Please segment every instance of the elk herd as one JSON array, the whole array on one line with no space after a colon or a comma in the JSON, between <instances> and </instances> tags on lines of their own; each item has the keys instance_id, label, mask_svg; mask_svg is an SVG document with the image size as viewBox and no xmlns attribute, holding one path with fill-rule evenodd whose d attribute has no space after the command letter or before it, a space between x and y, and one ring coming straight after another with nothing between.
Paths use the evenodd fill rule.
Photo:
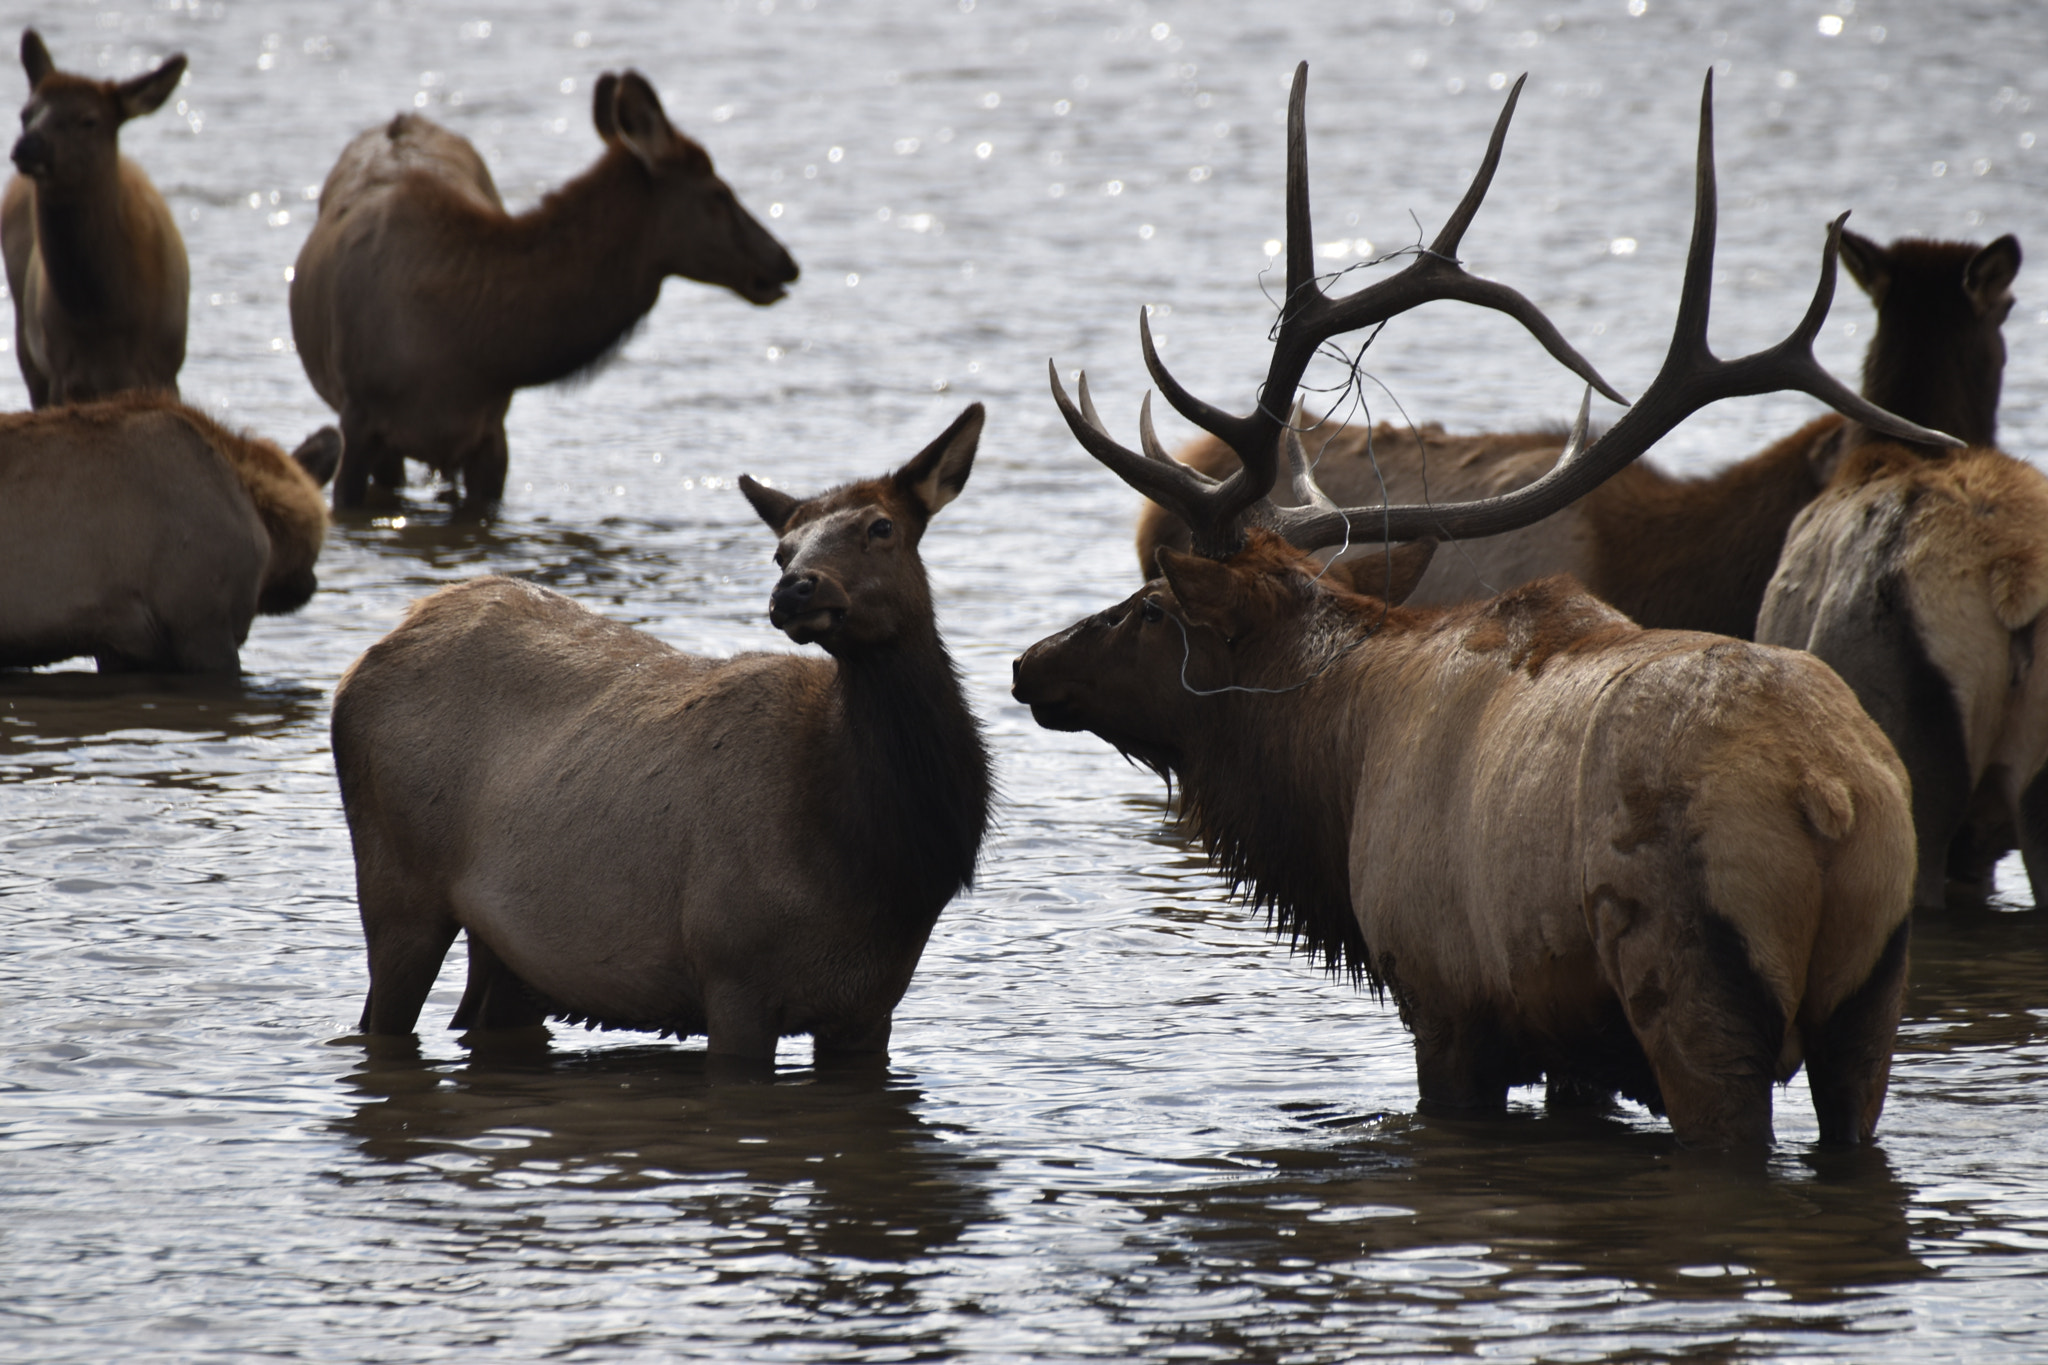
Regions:
<instances>
[{"instance_id":1,"label":"elk herd","mask_svg":"<svg viewBox=\"0 0 2048 1365\"><path fill-rule=\"evenodd\" d=\"M1301 66L1288 103L1285 284L1265 378L1242 416L1194 396L1165 369L1141 311L1140 346L1156 387L1203 436L1170 454L1142 405L1134 451L1052 369L1052 397L1081 447L1147 500L1136 533L1144 586L1019 656L1012 691L1043 727L1087 732L1177 782L1183 815L1231 886L1298 946L1391 998L1414 1038L1418 1094L1431 1110L1500 1110L1511 1087L1544 1082L1551 1105L1640 1101L1690 1144L1759 1148L1772 1141L1772 1089L1805 1068L1823 1142L1867 1144L1876 1131L1905 993L1911 912L1987 893L1992 865L2016 847L2039 896L2048 866L2048 479L1994 444L2018 243L1873 242L1829 224L1812 302L1781 343L1730 361L1706 344L1717 217L1711 75L1700 104L1693 235L1664 366L1610 429L1480 434L1313 419L1296 399L1312 360L1334 341L1440 299L1503 311L1589 386L1626 403L1521 292L1466 273L1456 256L1499 162L1522 85L1511 90L1470 188L1434 241L1399 272L1339 297L1315 274ZM899 469L802 498L742 477L739 484L776 543L770 623L816 653L693 657L533 584L492 576L432 593L347 670L333 696L332 741L370 964L363 1032L410 1034L458 932L469 962L455 1027L507 1030L553 1019L705 1037L711 1055L758 1068L786 1035L810 1035L819 1061L886 1057L892 1020L942 908L974 878L994 794L988 746L939 631L919 547L933 519L969 482L985 416L976 403ZM234 673L253 617L306 603L329 514L395 503L412 460L445 475L465 516L489 515L504 494L511 395L600 364L679 275L770 305L798 275L789 253L743 207L637 71L596 83L597 161L525 214L511 215L472 145L412 112L355 136L329 173L290 284L291 330L312 387L339 415L291 454L178 402L189 270L170 210L116 136L178 87L184 57L121 83L64 73L32 30L21 41L30 92L0 221L19 363L35 411L0 417L0 667L92 656L101 669ZM1683 419L1723 397L1801 390L1836 410L1710 476L1682 479L1639 459ZM1859 396L1813 358L1841 262L1878 310Z\"/></svg>"}]
</instances>

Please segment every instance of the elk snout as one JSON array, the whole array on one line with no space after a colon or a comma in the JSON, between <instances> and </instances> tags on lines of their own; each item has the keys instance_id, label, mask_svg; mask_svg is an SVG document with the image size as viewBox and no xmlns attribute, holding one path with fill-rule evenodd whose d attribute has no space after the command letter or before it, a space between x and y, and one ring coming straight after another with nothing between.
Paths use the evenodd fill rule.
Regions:
<instances>
[{"instance_id":1,"label":"elk snout","mask_svg":"<svg viewBox=\"0 0 2048 1365\"><path fill-rule=\"evenodd\" d=\"M41 132L31 130L24 133L13 146L11 156L13 163L22 174L34 178L47 173L50 168L50 147L47 139Z\"/></svg>"},{"instance_id":2,"label":"elk snout","mask_svg":"<svg viewBox=\"0 0 2048 1365\"><path fill-rule=\"evenodd\" d=\"M832 579L811 571L793 571L784 575L771 593L770 622L799 644L816 642L834 630L844 619L849 603L844 590Z\"/></svg>"}]
</instances>

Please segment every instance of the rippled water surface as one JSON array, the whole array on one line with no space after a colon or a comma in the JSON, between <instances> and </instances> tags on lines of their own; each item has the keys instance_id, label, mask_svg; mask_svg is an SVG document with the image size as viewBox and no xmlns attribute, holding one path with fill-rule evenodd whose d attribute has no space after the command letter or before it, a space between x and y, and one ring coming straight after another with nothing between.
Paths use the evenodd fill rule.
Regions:
<instances>
[{"instance_id":1,"label":"rippled water surface","mask_svg":"<svg viewBox=\"0 0 2048 1365\"><path fill-rule=\"evenodd\" d=\"M1640 391L1664 346L1688 218L1697 79L1717 67L1723 206L1715 340L1730 353L1772 342L1804 308L1826 219L1847 207L1868 235L2020 236L2047 249L2048 30L2028 5L1821 4L1131 3L249 4L54 7L35 17L62 66L124 75L184 49L192 75L170 107L125 133L178 214L194 260L188 399L288 443L327 418L290 351L284 284L328 165L352 132L415 106L473 137L519 205L594 157L587 95L599 71L636 64L806 272L771 310L677 281L617 362L591 381L518 398L505 514L487 528L452 526L433 500L336 530L303 613L256 623L238 687L45 672L0 683L0 1358L9 1360L1207 1358L1297 1362L1445 1354L1527 1359L2031 1360L2048 1355L2048 1069L2044 937L2015 868L1993 912L1925 919L1881 1149L1852 1157L1817 1150L1802 1081L1779 1096L1779 1150L1764 1175L1681 1154L1646 1113L1552 1118L1529 1091L1497 1122L1418 1118L1407 1039L1389 1008L1289 956L1172 832L1161 786L1090 737L1039 732L1005 691L1015 652L1132 586L1131 497L1072 444L1045 394L1045 358L1088 369L1108 419L1129 434L1143 383L1134 320L1148 304L1167 359L1196 390L1241 407L1264 364L1266 245L1281 232L1281 115L1292 64L1307 57L1318 243L1332 269L1433 232L1475 163L1506 78L1533 73L1500 175L1465 249L1473 268L1527 289L1623 390ZM926 539L943 624L991 731L1005 797L977 889L946 912L903 1007L886 1083L814 1077L796 1041L774 1085L711 1084L696 1046L562 1028L546 1050L474 1051L440 1028L456 998L451 967L415 1051L351 1037L364 983L348 847L327 753L327 698L340 671L426 589L492 569L531 577L692 650L789 648L765 621L770 542L731 485L742 470L803 491L899 462L974 399L991 411L974 481ZM1374 406L1465 428L1568 417L1577 385L1504 320L1444 306L1391 325L1370 353ZM2048 447L2048 319L2033 265L2010 324L2004 443L2025 456ZM1751 451L1811 413L1804 398L1729 403L1687 423L1659 457L1698 469ZM1872 314L1845 282L1822 350L1852 376ZM8 356L0 404L25 403Z\"/></svg>"}]
</instances>

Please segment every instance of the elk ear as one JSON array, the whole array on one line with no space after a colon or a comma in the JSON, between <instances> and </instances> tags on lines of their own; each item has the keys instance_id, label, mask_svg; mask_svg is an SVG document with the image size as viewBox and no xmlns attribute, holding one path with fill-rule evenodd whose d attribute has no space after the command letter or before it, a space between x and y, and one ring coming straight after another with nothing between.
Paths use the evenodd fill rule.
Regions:
<instances>
[{"instance_id":1,"label":"elk ear","mask_svg":"<svg viewBox=\"0 0 2048 1365\"><path fill-rule=\"evenodd\" d=\"M339 430L332 425L324 426L308 437L293 451L291 457L315 482L316 486L325 486L333 477L338 467L343 449L343 439Z\"/></svg>"},{"instance_id":2,"label":"elk ear","mask_svg":"<svg viewBox=\"0 0 2048 1365\"><path fill-rule=\"evenodd\" d=\"M1158 568L1172 589L1185 619L1192 624L1214 628L1229 641L1242 634L1245 624L1244 598L1234 572L1225 563L1162 546L1157 555Z\"/></svg>"},{"instance_id":3,"label":"elk ear","mask_svg":"<svg viewBox=\"0 0 2048 1365\"><path fill-rule=\"evenodd\" d=\"M741 490L762 520L780 536L795 511L800 506L801 500L759 483L743 473L738 480Z\"/></svg>"},{"instance_id":4,"label":"elk ear","mask_svg":"<svg viewBox=\"0 0 2048 1365\"><path fill-rule=\"evenodd\" d=\"M602 141L609 145L617 143L619 135L615 105L619 81L617 73L605 72L598 78L593 95L593 120L596 130Z\"/></svg>"},{"instance_id":5,"label":"elk ear","mask_svg":"<svg viewBox=\"0 0 2048 1365\"><path fill-rule=\"evenodd\" d=\"M613 106L613 122L618 142L651 170L679 140L669 121L653 88L637 71L629 70L618 77Z\"/></svg>"},{"instance_id":6,"label":"elk ear","mask_svg":"<svg viewBox=\"0 0 2048 1365\"><path fill-rule=\"evenodd\" d=\"M971 471L984 423L985 410L979 402L969 405L940 436L894 474L893 479L898 488L922 506L927 517L935 514L963 490Z\"/></svg>"},{"instance_id":7,"label":"elk ear","mask_svg":"<svg viewBox=\"0 0 2048 1365\"><path fill-rule=\"evenodd\" d=\"M1964 287L1980 315L1988 315L2010 304L2010 289L2021 263L2021 252L2017 238L2007 233L1977 252L1965 266Z\"/></svg>"},{"instance_id":8,"label":"elk ear","mask_svg":"<svg viewBox=\"0 0 2048 1365\"><path fill-rule=\"evenodd\" d=\"M1891 267L1888 251L1876 243L1855 233L1844 230L1839 238L1839 258L1842 265L1875 305L1881 305L1891 283Z\"/></svg>"},{"instance_id":9,"label":"elk ear","mask_svg":"<svg viewBox=\"0 0 2048 1365\"><path fill-rule=\"evenodd\" d=\"M55 68L44 42L33 28L23 30L20 54L32 93Z\"/></svg>"},{"instance_id":10,"label":"elk ear","mask_svg":"<svg viewBox=\"0 0 2048 1365\"><path fill-rule=\"evenodd\" d=\"M1332 562L1323 576L1354 593L1379 599L1394 607L1403 604L1420 585L1439 543L1434 537L1382 548L1380 553L1365 553L1355 559Z\"/></svg>"},{"instance_id":11,"label":"elk ear","mask_svg":"<svg viewBox=\"0 0 2048 1365\"><path fill-rule=\"evenodd\" d=\"M187 59L183 53L172 56L153 72L121 83L115 87L116 104L124 121L153 112L164 103L182 80L187 64Z\"/></svg>"}]
</instances>

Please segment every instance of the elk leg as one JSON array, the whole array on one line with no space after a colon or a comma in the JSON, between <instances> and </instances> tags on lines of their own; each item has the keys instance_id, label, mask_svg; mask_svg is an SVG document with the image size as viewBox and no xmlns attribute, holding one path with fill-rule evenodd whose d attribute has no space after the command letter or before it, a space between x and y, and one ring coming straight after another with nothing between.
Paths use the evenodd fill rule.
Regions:
<instances>
[{"instance_id":1,"label":"elk leg","mask_svg":"<svg viewBox=\"0 0 2048 1365\"><path fill-rule=\"evenodd\" d=\"M496 1030L532 1027L545 1022L546 1010L521 979L470 929L467 936L468 976L464 994L449 1024L452 1029Z\"/></svg>"},{"instance_id":2,"label":"elk leg","mask_svg":"<svg viewBox=\"0 0 2048 1365\"><path fill-rule=\"evenodd\" d=\"M1504 1042L1491 1019L1461 1016L1444 1017L1413 1011L1418 1088L1421 1106L1426 1111L1497 1111L1505 1109L1509 1085Z\"/></svg>"},{"instance_id":3,"label":"elk leg","mask_svg":"<svg viewBox=\"0 0 2048 1365\"><path fill-rule=\"evenodd\" d=\"M864 1029L842 1032L822 1032L814 1035L814 1066L841 1065L885 1064L888 1056L893 1017L886 1013L878 1022Z\"/></svg>"},{"instance_id":4,"label":"elk leg","mask_svg":"<svg viewBox=\"0 0 2048 1365\"><path fill-rule=\"evenodd\" d=\"M421 1010L459 928L441 897L395 869L379 870L376 865L385 861L372 851L367 856L358 848L358 900L366 939L370 984L358 1029L371 1034L413 1034Z\"/></svg>"},{"instance_id":5,"label":"elk leg","mask_svg":"<svg viewBox=\"0 0 2048 1365\"><path fill-rule=\"evenodd\" d=\"M780 1034L779 1022L773 1010L753 991L743 988L729 988L710 992L706 1001L707 1052L713 1056L751 1065L773 1067Z\"/></svg>"},{"instance_id":6,"label":"elk leg","mask_svg":"<svg viewBox=\"0 0 2048 1365\"><path fill-rule=\"evenodd\" d=\"M1857 1145L1871 1143L1885 1097L1892 1054L1907 981L1910 920L1900 923L1866 981L1822 1023L1806 1030L1806 1065L1822 1144Z\"/></svg>"},{"instance_id":7,"label":"elk leg","mask_svg":"<svg viewBox=\"0 0 2048 1365\"><path fill-rule=\"evenodd\" d=\"M2023 791L2018 804L2017 822L2017 840L2033 891L2034 904L2039 908L2048 897L2048 770L2035 777Z\"/></svg>"},{"instance_id":8,"label":"elk leg","mask_svg":"<svg viewBox=\"0 0 2048 1365\"><path fill-rule=\"evenodd\" d=\"M501 420L484 439L478 443L462 466L462 491L461 511L466 515L485 516L494 511L502 499L509 466L508 445Z\"/></svg>"}]
</instances>

